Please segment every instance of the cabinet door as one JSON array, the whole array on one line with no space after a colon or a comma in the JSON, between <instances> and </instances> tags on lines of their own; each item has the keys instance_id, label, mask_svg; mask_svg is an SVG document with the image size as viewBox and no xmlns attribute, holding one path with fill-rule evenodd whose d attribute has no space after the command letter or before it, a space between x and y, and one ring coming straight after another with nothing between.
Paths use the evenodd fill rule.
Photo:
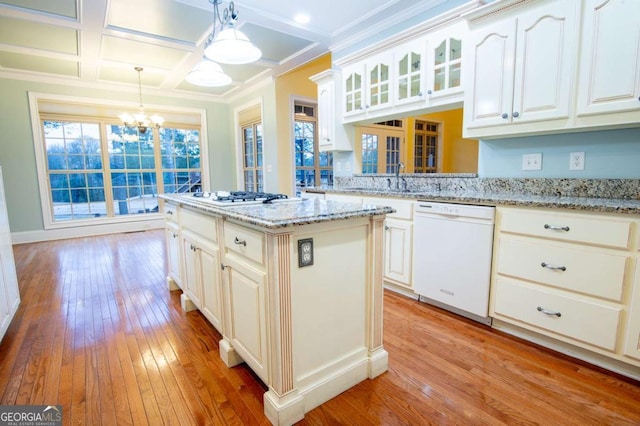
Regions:
<instances>
[{"instance_id":1,"label":"cabinet door","mask_svg":"<svg viewBox=\"0 0 640 426\"><path fill-rule=\"evenodd\" d=\"M513 95L513 84L516 20L509 20L494 24L488 28L474 31L471 35L468 45L469 59L466 63L472 64L464 70L467 75L465 80L471 84L465 89L465 127L478 127L509 124L511 120L511 115Z\"/></svg>"},{"instance_id":2,"label":"cabinet door","mask_svg":"<svg viewBox=\"0 0 640 426\"><path fill-rule=\"evenodd\" d=\"M392 68L393 59L391 54L387 53L386 54L378 55L368 60L365 64L366 75L365 82L365 112L373 111L391 106L392 102L391 90L392 86L391 84Z\"/></svg>"},{"instance_id":3,"label":"cabinet door","mask_svg":"<svg viewBox=\"0 0 640 426\"><path fill-rule=\"evenodd\" d=\"M385 251L384 255L385 265L384 272L386 278L411 288L412 232L412 223L408 221L388 219L385 222Z\"/></svg>"},{"instance_id":4,"label":"cabinet door","mask_svg":"<svg viewBox=\"0 0 640 426\"><path fill-rule=\"evenodd\" d=\"M427 90L428 98L431 102L440 97L450 96L454 94L461 94L463 90L462 79L462 67L463 39L468 31L465 22L459 22L444 30L436 32L430 35L428 39L427 72Z\"/></svg>"},{"instance_id":5,"label":"cabinet door","mask_svg":"<svg viewBox=\"0 0 640 426\"><path fill-rule=\"evenodd\" d=\"M640 360L640 259L637 259L635 267L635 277L632 295L628 305L629 307L629 312L627 320L627 327L624 354L635 359Z\"/></svg>"},{"instance_id":6,"label":"cabinet door","mask_svg":"<svg viewBox=\"0 0 640 426\"><path fill-rule=\"evenodd\" d=\"M184 275L183 290L197 308L201 310L201 292L198 284L199 282L198 246L197 237L186 231L182 235L183 253L183 259Z\"/></svg>"},{"instance_id":7,"label":"cabinet door","mask_svg":"<svg viewBox=\"0 0 640 426\"><path fill-rule=\"evenodd\" d=\"M167 221L165 231L165 235L167 251L167 260L168 276L172 279L179 285L181 285L180 264L180 240L178 227Z\"/></svg>"},{"instance_id":8,"label":"cabinet door","mask_svg":"<svg viewBox=\"0 0 640 426\"><path fill-rule=\"evenodd\" d=\"M0 340L3 337L20 303L20 296L14 258L5 196L1 168L0 170L0 300L0 331Z\"/></svg>"},{"instance_id":9,"label":"cabinet door","mask_svg":"<svg viewBox=\"0 0 640 426\"><path fill-rule=\"evenodd\" d=\"M265 292L266 280L266 274L262 271L255 268L233 255L227 255L225 259L225 270L227 271L229 303L229 314L230 324L225 331L235 349L242 358L263 381L268 382L268 368L266 304Z\"/></svg>"},{"instance_id":10,"label":"cabinet door","mask_svg":"<svg viewBox=\"0 0 640 426\"><path fill-rule=\"evenodd\" d=\"M329 79L325 79L322 83L318 83L318 134L320 147L327 147L331 148L334 144L335 125L334 116L335 112L334 103L334 95L335 89L333 80Z\"/></svg>"},{"instance_id":11,"label":"cabinet door","mask_svg":"<svg viewBox=\"0 0 640 426\"><path fill-rule=\"evenodd\" d=\"M216 329L223 334L222 316L223 312L222 307L221 266L219 248L210 243L200 242L199 259L198 259L201 282L201 311Z\"/></svg>"},{"instance_id":12,"label":"cabinet door","mask_svg":"<svg viewBox=\"0 0 640 426\"><path fill-rule=\"evenodd\" d=\"M427 42L425 38L421 38L402 45L395 49L394 56L394 66L395 72L394 85L394 101L396 105L400 105L417 101L420 102L424 101L426 93L425 87L426 83L427 54L426 54Z\"/></svg>"},{"instance_id":13,"label":"cabinet door","mask_svg":"<svg viewBox=\"0 0 640 426\"><path fill-rule=\"evenodd\" d=\"M343 72L343 90L344 98L343 102L344 110L343 112L345 117L361 114L364 114L364 64L357 64L347 68Z\"/></svg>"},{"instance_id":14,"label":"cabinet door","mask_svg":"<svg viewBox=\"0 0 640 426\"><path fill-rule=\"evenodd\" d=\"M569 117L569 108L576 57L575 53L578 40L578 33L576 29L576 9L579 3L571 0L549 4L518 16L513 108L510 112L513 123L565 118Z\"/></svg>"},{"instance_id":15,"label":"cabinet door","mask_svg":"<svg viewBox=\"0 0 640 426\"><path fill-rule=\"evenodd\" d=\"M582 115L625 111L640 109L640 6L637 1L623 0L585 0L582 36L581 57L579 72L578 101L577 114Z\"/></svg>"}]
</instances>

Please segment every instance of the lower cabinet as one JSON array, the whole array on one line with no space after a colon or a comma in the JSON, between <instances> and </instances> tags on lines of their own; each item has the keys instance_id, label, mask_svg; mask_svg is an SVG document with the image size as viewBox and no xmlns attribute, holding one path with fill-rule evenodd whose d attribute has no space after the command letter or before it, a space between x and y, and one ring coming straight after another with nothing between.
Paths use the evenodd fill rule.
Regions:
<instances>
[{"instance_id":1,"label":"lower cabinet","mask_svg":"<svg viewBox=\"0 0 640 426\"><path fill-rule=\"evenodd\" d=\"M226 273L229 302L229 311L227 335L236 351L242 358L263 381L268 382L268 361L266 303L265 291L266 281L266 275L264 271L256 268L240 258L233 255L226 255L224 266Z\"/></svg>"},{"instance_id":2,"label":"lower cabinet","mask_svg":"<svg viewBox=\"0 0 640 426\"><path fill-rule=\"evenodd\" d=\"M490 314L494 319L494 327L513 333L636 378L640 377L640 218L632 216L599 214L558 210L497 207L496 233L491 291Z\"/></svg>"},{"instance_id":3,"label":"lower cabinet","mask_svg":"<svg viewBox=\"0 0 640 426\"><path fill-rule=\"evenodd\" d=\"M640 361L640 258L636 260L635 275L633 290L629 304L630 308L628 320L628 327L626 333L624 352L624 355Z\"/></svg>"},{"instance_id":4,"label":"lower cabinet","mask_svg":"<svg viewBox=\"0 0 640 426\"><path fill-rule=\"evenodd\" d=\"M205 241L201 241L198 245L197 258L197 269L199 273L201 290L201 296L200 300L201 304L200 309L203 314L220 333L223 333L222 322L223 324L222 280L220 254L219 248L215 245Z\"/></svg>"},{"instance_id":5,"label":"lower cabinet","mask_svg":"<svg viewBox=\"0 0 640 426\"><path fill-rule=\"evenodd\" d=\"M167 266L168 270L167 279L179 286L181 286L180 252L181 250L180 231L178 225L173 223L166 223L165 232L165 236L167 251Z\"/></svg>"},{"instance_id":6,"label":"lower cabinet","mask_svg":"<svg viewBox=\"0 0 640 426\"><path fill-rule=\"evenodd\" d=\"M201 309L201 281L200 260L197 237L196 235L188 231L184 231L182 235L183 254L184 264L183 290L195 307L188 307L182 306L187 310L191 310L195 308Z\"/></svg>"},{"instance_id":7,"label":"lower cabinet","mask_svg":"<svg viewBox=\"0 0 640 426\"><path fill-rule=\"evenodd\" d=\"M391 280L406 287L411 288L411 281L412 257L411 253L412 247L412 242L413 226L411 221L387 218L385 222L385 245L384 260L385 264L384 271L384 279Z\"/></svg>"}]
</instances>

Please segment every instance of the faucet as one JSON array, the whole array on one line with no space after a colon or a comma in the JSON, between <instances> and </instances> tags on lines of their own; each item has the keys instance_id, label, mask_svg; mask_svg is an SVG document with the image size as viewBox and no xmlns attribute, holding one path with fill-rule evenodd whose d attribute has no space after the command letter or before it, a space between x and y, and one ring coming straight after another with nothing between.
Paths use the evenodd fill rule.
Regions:
<instances>
[{"instance_id":1,"label":"faucet","mask_svg":"<svg viewBox=\"0 0 640 426\"><path fill-rule=\"evenodd\" d=\"M401 167L403 170L405 167L405 166L402 162L398 162L396 169L395 178L396 176L396 190L399 190L400 188L400 179L399 176Z\"/></svg>"}]
</instances>

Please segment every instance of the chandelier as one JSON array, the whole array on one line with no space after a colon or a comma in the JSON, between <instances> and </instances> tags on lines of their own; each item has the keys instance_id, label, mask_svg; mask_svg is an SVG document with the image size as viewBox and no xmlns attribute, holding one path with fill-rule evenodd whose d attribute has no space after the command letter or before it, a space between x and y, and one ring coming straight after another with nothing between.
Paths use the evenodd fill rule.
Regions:
<instances>
[{"instance_id":1,"label":"chandelier","mask_svg":"<svg viewBox=\"0 0 640 426\"><path fill-rule=\"evenodd\" d=\"M139 101L139 110L136 114L124 113L120 114L119 117L126 127L136 127L142 135L146 132L148 128L152 126L156 128L160 128L164 122L163 118L157 115L153 115L149 118L144 110L142 99L141 82L141 78L140 74L143 69L142 67L136 67L134 68L138 73Z\"/></svg>"},{"instance_id":2,"label":"chandelier","mask_svg":"<svg viewBox=\"0 0 640 426\"><path fill-rule=\"evenodd\" d=\"M195 85L212 87L229 85L232 80L229 76L225 74L218 63L229 64L246 64L260 59L262 52L250 41L246 35L235 27L238 17L238 13L235 9L234 2L230 1L228 7L224 8L222 14L219 9L223 0L208 0L214 7L213 29L205 45L204 54L205 58L187 75L186 80L190 83Z\"/></svg>"}]
</instances>

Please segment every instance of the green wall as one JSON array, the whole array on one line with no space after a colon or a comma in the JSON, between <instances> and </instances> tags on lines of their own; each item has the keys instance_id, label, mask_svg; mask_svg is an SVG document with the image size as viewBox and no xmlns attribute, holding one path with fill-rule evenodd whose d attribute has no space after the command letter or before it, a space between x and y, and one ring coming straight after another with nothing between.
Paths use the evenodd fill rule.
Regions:
<instances>
[{"instance_id":1,"label":"green wall","mask_svg":"<svg viewBox=\"0 0 640 426\"><path fill-rule=\"evenodd\" d=\"M0 79L0 158L0 164L3 172L8 209L9 220L12 232L36 231L44 229L39 194L31 121L28 100L28 92L53 94L128 102L137 102L137 94L105 90L91 89L17 80ZM230 108L226 103L201 101L144 94L144 105L163 105L180 107L206 109L207 118L208 147L211 188L228 188L235 187L235 161L228 161L236 157L232 137L233 120Z\"/></svg>"}]
</instances>

